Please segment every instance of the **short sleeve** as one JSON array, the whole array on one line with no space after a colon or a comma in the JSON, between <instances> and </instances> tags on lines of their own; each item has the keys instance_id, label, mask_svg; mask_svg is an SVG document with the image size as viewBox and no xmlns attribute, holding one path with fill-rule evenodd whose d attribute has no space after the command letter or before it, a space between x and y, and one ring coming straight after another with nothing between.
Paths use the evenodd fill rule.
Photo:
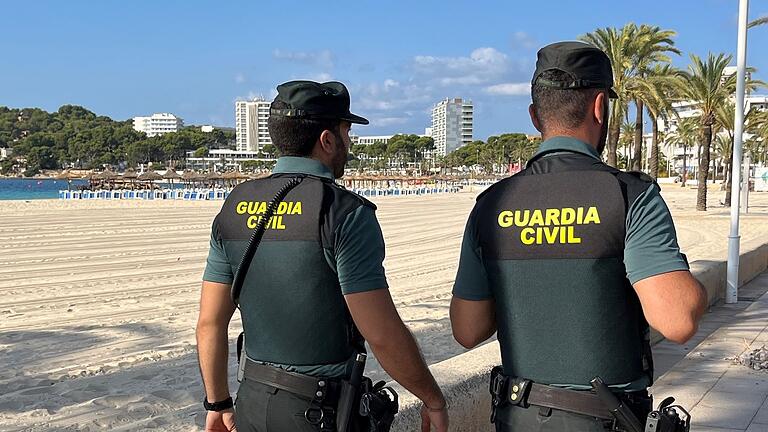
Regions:
<instances>
[{"instance_id":1,"label":"short sleeve","mask_svg":"<svg viewBox=\"0 0 768 432\"><path fill-rule=\"evenodd\" d=\"M231 284L234 278L229 260L228 260L221 242L216 235L216 221L214 221L210 241L209 251L203 276L204 281L221 283L226 284Z\"/></svg>"},{"instance_id":2,"label":"short sleeve","mask_svg":"<svg viewBox=\"0 0 768 432\"><path fill-rule=\"evenodd\" d=\"M668 208L660 194L657 186L653 184L636 199L629 208L627 216L624 261L628 278L633 284L643 279L668 272L689 269L686 261L680 251L672 218Z\"/></svg>"},{"instance_id":3,"label":"short sleeve","mask_svg":"<svg viewBox=\"0 0 768 432\"><path fill-rule=\"evenodd\" d=\"M383 263L385 256L385 247L382 232L373 209L366 206L360 206L349 214L336 229L333 258L336 268L338 278L343 294L349 294L388 288Z\"/></svg>"},{"instance_id":4,"label":"short sleeve","mask_svg":"<svg viewBox=\"0 0 768 432\"><path fill-rule=\"evenodd\" d=\"M456 278L453 289L453 295L461 299L477 301L488 300L493 297L488 280L487 272L483 263L481 249L479 245L475 216L475 211L473 210L468 219L465 229L462 242L460 256L459 265Z\"/></svg>"}]
</instances>

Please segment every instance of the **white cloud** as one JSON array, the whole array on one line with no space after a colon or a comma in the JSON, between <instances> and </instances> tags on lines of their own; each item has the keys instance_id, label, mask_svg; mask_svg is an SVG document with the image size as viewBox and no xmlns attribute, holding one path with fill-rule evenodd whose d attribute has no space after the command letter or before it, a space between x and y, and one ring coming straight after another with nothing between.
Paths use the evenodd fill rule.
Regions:
<instances>
[{"instance_id":1,"label":"white cloud","mask_svg":"<svg viewBox=\"0 0 768 432\"><path fill-rule=\"evenodd\" d=\"M498 84L486 87L484 90L486 93L495 95L516 96L523 96L530 95L530 90L531 88L530 83L523 82L521 83L506 83Z\"/></svg>"},{"instance_id":2,"label":"white cloud","mask_svg":"<svg viewBox=\"0 0 768 432\"><path fill-rule=\"evenodd\" d=\"M400 83L392 79L386 79L384 82L384 89L386 90L390 90L388 89L399 87Z\"/></svg>"},{"instance_id":3,"label":"white cloud","mask_svg":"<svg viewBox=\"0 0 768 432\"><path fill-rule=\"evenodd\" d=\"M405 124L409 122L410 118L406 117L373 117L371 120L371 124L378 127L386 127L396 125L400 125Z\"/></svg>"},{"instance_id":4,"label":"white cloud","mask_svg":"<svg viewBox=\"0 0 768 432\"><path fill-rule=\"evenodd\" d=\"M506 74L510 68L510 62L507 55L491 47L483 47L473 50L467 57L452 57L418 56L414 57L411 67L420 77L433 80L441 86L468 85L479 85L496 81Z\"/></svg>"},{"instance_id":5,"label":"white cloud","mask_svg":"<svg viewBox=\"0 0 768 432\"><path fill-rule=\"evenodd\" d=\"M234 80L237 84L241 84L245 82L246 80L246 78L244 74L240 72L239 72L235 74Z\"/></svg>"},{"instance_id":6,"label":"white cloud","mask_svg":"<svg viewBox=\"0 0 768 432\"><path fill-rule=\"evenodd\" d=\"M309 64L317 65L325 69L329 69L334 67L334 54L329 50L323 50L315 52L300 52L286 51L278 49L273 50L273 58L280 60Z\"/></svg>"}]
</instances>

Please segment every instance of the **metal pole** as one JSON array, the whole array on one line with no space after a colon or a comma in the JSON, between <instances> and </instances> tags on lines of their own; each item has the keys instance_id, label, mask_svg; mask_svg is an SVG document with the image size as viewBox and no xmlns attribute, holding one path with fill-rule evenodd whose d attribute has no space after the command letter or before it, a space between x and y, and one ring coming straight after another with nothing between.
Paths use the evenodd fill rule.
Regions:
<instances>
[{"instance_id":1,"label":"metal pole","mask_svg":"<svg viewBox=\"0 0 768 432\"><path fill-rule=\"evenodd\" d=\"M744 116L745 83L747 36L748 0L740 0L739 7L738 48L737 55L737 80L735 112L735 134L732 167L732 188L738 188L741 182L741 170ZM728 245L726 303L736 303L738 299L738 294L740 246L739 225L740 193L732 193L731 208L731 227Z\"/></svg>"},{"instance_id":2,"label":"metal pole","mask_svg":"<svg viewBox=\"0 0 768 432\"><path fill-rule=\"evenodd\" d=\"M749 184L750 176L751 156L748 151L744 156L743 171L742 184L741 213L747 214L749 210Z\"/></svg>"}]
</instances>

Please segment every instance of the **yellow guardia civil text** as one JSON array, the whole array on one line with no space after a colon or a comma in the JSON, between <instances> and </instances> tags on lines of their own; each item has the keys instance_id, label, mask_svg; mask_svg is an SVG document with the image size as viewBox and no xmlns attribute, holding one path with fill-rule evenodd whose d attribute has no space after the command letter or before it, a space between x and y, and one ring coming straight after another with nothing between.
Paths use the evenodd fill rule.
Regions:
<instances>
[{"instance_id":1,"label":"yellow guardia civil text","mask_svg":"<svg viewBox=\"0 0 768 432\"><path fill-rule=\"evenodd\" d=\"M576 225L600 224L599 212L597 207L567 207L561 208L504 210L499 213L497 220L499 226L503 228L517 227L522 228L520 232L520 240L523 245L562 244L578 244L582 241L581 237L577 236Z\"/></svg>"},{"instance_id":2,"label":"yellow guardia civil text","mask_svg":"<svg viewBox=\"0 0 768 432\"><path fill-rule=\"evenodd\" d=\"M278 206L273 215L269 220L265 229L282 230L286 229L283 218L287 215L302 215L302 201L282 201ZM247 219L246 224L249 229L255 229L261 219L266 212L268 206L268 202L250 201L240 201L236 206L236 213L240 215L246 214L250 215Z\"/></svg>"}]
</instances>

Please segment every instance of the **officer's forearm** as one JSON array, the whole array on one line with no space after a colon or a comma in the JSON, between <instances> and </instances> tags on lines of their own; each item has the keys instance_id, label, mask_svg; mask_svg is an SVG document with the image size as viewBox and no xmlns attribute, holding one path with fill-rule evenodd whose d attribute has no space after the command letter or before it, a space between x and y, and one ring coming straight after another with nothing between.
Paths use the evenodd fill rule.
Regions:
<instances>
[{"instance_id":1,"label":"officer's forearm","mask_svg":"<svg viewBox=\"0 0 768 432\"><path fill-rule=\"evenodd\" d=\"M198 324L197 329L198 360L208 402L221 401L229 397L227 364L228 358L228 340L227 327L223 327L215 325Z\"/></svg>"},{"instance_id":2,"label":"officer's forearm","mask_svg":"<svg viewBox=\"0 0 768 432\"><path fill-rule=\"evenodd\" d=\"M429 408L438 408L444 406L445 400L440 389L431 373L427 367L416 343L410 332L403 324L400 329L392 334L391 337L376 344L369 343L377 359L386 372L394 379L426 404Z\"/></svg>"}]
</instances>

